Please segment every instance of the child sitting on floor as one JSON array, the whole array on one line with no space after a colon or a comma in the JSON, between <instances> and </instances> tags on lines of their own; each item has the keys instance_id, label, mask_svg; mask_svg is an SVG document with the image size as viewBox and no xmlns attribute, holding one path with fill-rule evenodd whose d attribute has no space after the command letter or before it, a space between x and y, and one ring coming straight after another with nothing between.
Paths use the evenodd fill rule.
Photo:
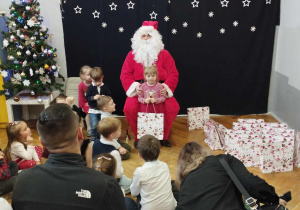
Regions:
<instances>
[{"instance_id":1,"label":"child sitting on floor","mask_svg":"<svg viewBox=\"0 0 300 210\"><path fill-rule=\"evenodd\" d=\"M107 117L99 121L97 128L98 132L102 135L100 140L96 140L93 145L93 158L102 153L109 153L116 159L117 165L116 172L116 176L119 181L119 184L126 194L130 192L130 185L132 182L132 180L126 177L123 173L123 168L121 158L119 151L115 149L111 142L115 139L119 138L121 134L121 121L115 118L111 117Z\"/></svg>"},{"instance_id":2,"label":"child sitting on floor","mask_svg":"<svg viewBox=\"0 0 300 210\"><path fill-rule=\"evenodd\" d=\"M31 130L24 121L15 121L15 122L7 124L6 129L8 140L7 146L4 151L6 161L16 161L20 170L30 168L36 165L39 165L41 160L42 150L40 146L33 146L33 140L31 137Z\"/></svg>"},{"instance_id":3,"label":"child sitting on floor","mask_svg":"<svg viewBox=\"0 0 300 210\"><path fill-rule=\"evenodd\" d=\"M98 109L102 111L101 115L101 119L103 119L107 117L111 117L113 112L115 111L115 104L113 100L110 96L102 96L101 98L97 100L97 105ZM113 146L120 152L122 160L126 160L130 158L131 146L123 142L118 139L113 139L113 140L111 143L112 147Z\"/></svg>"},{"instance_id":4,"label":"child sitting on floor","mask_svg":"<svg viewBox=\"0 0 300 210\"><path fill-rule=\"evenodd\" d=\"M140 209L155 209L174 210L177 204L172 192L171 178L168 166L167 164L163 162L158 160L160 152L160 143L158 139L151 135L144 135L138 142L138 152L140 158L144 160L145 164L141 167L136 168L135 173L134 171L133 181L130 187L132 197L140 195L141 199L140 203L142 207Z\"/></svg>"},{"instance_id":5,"label":"child sitting on floor","mask_svg":"<svg viewBox=\"0 0 300 210\"><path fill-rule=\"evenodd\" d=\"M13 190L13 186L15 181L17 177L16 176L18 173L18 167L17 163L13 161L7 162L4 157L4 154L0 148L0 196L2 196L2 195L10 192ZM0 146L1 144L1 138L0 140Z\"/></svg>"}]
</instances>

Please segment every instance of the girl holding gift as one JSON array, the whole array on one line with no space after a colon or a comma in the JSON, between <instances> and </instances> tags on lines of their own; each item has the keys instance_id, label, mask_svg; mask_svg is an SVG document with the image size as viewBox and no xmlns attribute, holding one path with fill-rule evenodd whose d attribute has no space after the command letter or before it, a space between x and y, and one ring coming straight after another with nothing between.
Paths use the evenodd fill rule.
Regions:
<instances>
[{"instance_id":1,"label":"girl holding gift","mask_svg":"<svg viewBox=\"0 0 300 210\"><path fill-rule=\"evenodd\" d=\"M138 97L138 101L141 103L140 108L140 112L157 113L163 113L164 111L164 104L165 98L161 93L162 88L163 90L163 86L159 83L157 81L157 70L156 66L151 66L149 67L145 67L144 70L144 81L145 81L140 87L142 91ZM153 104L153 106L148 104L151 103Z\"/></svg>"}]
</instances>

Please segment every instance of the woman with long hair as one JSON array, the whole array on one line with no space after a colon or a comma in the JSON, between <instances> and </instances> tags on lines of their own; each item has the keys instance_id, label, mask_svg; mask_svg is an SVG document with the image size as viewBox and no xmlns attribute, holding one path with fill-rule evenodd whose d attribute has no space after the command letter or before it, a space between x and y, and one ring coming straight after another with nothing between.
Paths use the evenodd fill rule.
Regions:
<instances>
[{"instance_id":1,"label":"woman with long hair","mask_svg":"<svg viewBox=\"0 0 300 210\"><path fill-rule=\"evenodd\" d=\"M242 195L234 184L224 168L219 161L217 156L211 155L209 151L196 142L188 142L181 150L179 156L177 165L176 180L175 182L178 188L180 188L179 198L176 210L189 210L193 209L218 210L238 210L245 209L243 202ZM285 206L286 202L277 195L274 188L262 179L250 173L245 167L241 161L230 155L219 155L224 158L236 175L242 184L251 196L267 206L280 204Z\"/></svg>"}]
</instances>

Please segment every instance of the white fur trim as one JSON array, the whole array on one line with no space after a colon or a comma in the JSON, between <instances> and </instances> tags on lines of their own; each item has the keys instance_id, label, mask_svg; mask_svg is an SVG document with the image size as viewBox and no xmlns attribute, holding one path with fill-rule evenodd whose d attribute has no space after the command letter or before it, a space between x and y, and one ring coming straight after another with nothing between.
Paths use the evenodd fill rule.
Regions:
<instances>
[{"instance_id":1,"label":"white fur trim","mask_svg":"<svg viewBox=\"0 0 300 210\"><path fill-rule=\"evenodd\" d=\"M173 97L173 92L172 92L167 84L163 83L162 85L166 88L167 94L166 98L170 98Z\"/></svg>"},{"instance_id":2,"label":"white fur trim","mask_svg":"<svg viewBox=\"0 0 300 210\"><path fill-rule=\"evenodd\" d=\"M137 95L136 91L136 87L141 83L135 82L133 82L127 91L126 94L128 97L132 97Z\"/></svg>"}]
</instances>

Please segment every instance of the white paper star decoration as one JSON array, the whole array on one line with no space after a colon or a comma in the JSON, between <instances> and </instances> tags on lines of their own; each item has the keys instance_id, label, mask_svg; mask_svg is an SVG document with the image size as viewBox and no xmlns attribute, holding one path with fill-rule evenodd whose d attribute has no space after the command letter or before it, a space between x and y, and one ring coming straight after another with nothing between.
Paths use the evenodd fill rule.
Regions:
<instances>
[{"instance_id":1,"label":"white paper star decoration","mask_svg":"<svg viewBox=\"0 0 300 210\"><path fill-rule=\"evenodd\" d=\"M164 21L168 22L170 18L167 16L165 16L164 19Z\"/></svg>"},{"instance_id":2,"label":"white paper star decoration","mask_svg":"<svg viewBox=\"0 0 300 210\"><path fill-rule=\"evenodd\" d=\"M25 60L22 65L22 67L25 67L27 64L27 60Z\"/></svg>"},{"instance_id":3,"label":"white paper star decoration","mask_svg":"<svg viewBox=\"0 0 300 210\"><path fill-rule=\"evenodd\" d=\"M150 15L151 19L156 19L156 17L158 14L153 11Z\"/></svg>"},{"instance_id":4,"label":"white paper star decoration","mask_svg":"<svg viewBox=\"0 0 300 210\"><path fill-rule=\"evenodd\" d=\"M21 80L21 75L19 73L15 73L17 74L14 74L14 78L18 80Z\"/></svg>"},{"instance_id":5,"label":"white paper star decoration","mask_svg":"<svg viewBox=\"0 0 300 210\"><path fill-rule=\"evenodd\" d=\"M254 26L253 25L250 29L251 32L255 32L256 31L256 27Z\"/></svg>"},{"instance_id":6,"label":"white paper star decoration","mask_svg":"<svg viewBox=\"0 0 300 210\"><path fill-rule=\"evenodd\" d=\"M198 7L199 1L195 0L192 2L191 3L193 7L193 8Z\"/></svg>"},{"instance_id":7,"label":"white paper star decoration","mask_svg":"<svg viewBox=\"0 0 300 210\"><path fill-rule=\"evenodd\" d=\"M3 42L3 47L7 47L9 44L8 40L6 39L4 39Z\"/></svg>"},{"instance_id":8,"label":"white paper star decoration","mask_svg":"<svg viewBox=\"0 0 300 210\"><path fill-rule=\"evenodd\" d=\"M212 11L208 13L209 18L210 17L213 17L214 15L214 13Z\"/></svg>"},{"instance_id":9,"label":"white paper star decoration","mask_svg":"<svg viewBox=\"0 0 300 210\"><path fill-rule=\"evenodd\" d=\"M221 28L220 31L221 34L224 34L225 33L225 29L223 28Z\"/></svg>"},{"instance_id":10,"label":"white paper star decoration","mask_svg":"<svg viewBox=\"0 0 300 210\"><path fill-rule=\"evenodd\" d=\"M182 25L184 25L182 26L186 28L188 25L187 21L186 23L185 21Z\"/></svg>"},{"instance_id":11,"label":"white paper star decoration","mask_svg":"<svg viewBox=\"0 0 300 210\"><path fill-rule=\"evenodd\" d=\"M39 72L40 74L44 74L44 69L41 67L40 66Z\"/></svg>"},{"instance_id":12,"label":"white paper star decoration","mask_svg":"<svg viewBox=\"0 0 300 210\"><path fill-rule=\"evenodd\" d=\"M81 15L81 12L82 8L80 8L77 4L77 7L73 9L75 10L75 14L76 14L80 13Z\"/></svg>"},{"instance_id":13,"label":"white paper star decoration","mask_svg":"<svg viewBox=\"0 0 300 210\"><path fill-rule=\"evenodd\" d=\"M176 29L172 29L172 34L176 34L177 32L177 30Z\"/></svg>"},{"instance_id":14,"label":"white paper star decoration","mask_svg":"<svg viewBox=\"0 0 300 210\"><path fill-rule=\"evenodd\" d=\"M24 80L23 82L24 86L29 86L30 85L30 81L28 80Z\"/></svg>"},{"instance_id":15,"label":"white paper star decoration","mask_svg":"<svg viewBox=\"0 0 300 210\"><path fill-rule=\"evenodd\" d=\"M249 7L250 6L250 2L252 1L246 0L242 1L243 3L243 7L247 7L245 6Z\"/></svg>"},{"instance_id":16,"label":"white paper star decoration","mask_svg":"<svg viewBox=\"0 0 300 210\"><path fill-rule=\"evenodd\" d=\"M3 76L4 78L8 76L8 75L7 71L3 70L4 71L1 71L2 78Z\"/></svg>"},{"instance_id":17,"label":"white paper star decoration","mask_svg":"<svg viewBox=\"0 0 300 210\"><path fill-rule=\"evenodd\" d=\"M228 5L229 1L225 0L221 1L222 8L223 7L228 7Z\"/></svg>"},{"instance_id":18,"label":"white paper star decoration","mask_svg":"<svg viewBox=\"0 0 300 210\"><path fill-rule=\"evenodd\" d=\"M109 5L111 9L112 10L116 10L117 5L115 4L114 3L113 1L111 5Z\"/></svg>"},{"instance_id":19,"label":"white paper star decoration","mask_svg":"<svg viewBox=\"0 0 300 210\"><path fill-rule=\"evenodd\" d=\"M239 23L237 22L239 21L234 21L233 24L233 26L237 27Z\"/></svg>"},{"instance_id":20,"label":"white paper star decoration","mask_svg":"<svg viewBox=\"0 0 300 210\"><path fill-rule=\"evenodd\" d=\"M33 27L35 23L34 22L34 21L30 19L31 20L27 20L27 24L29 27Z\"/></svg>"},{"instance_id":21,"label":"white paper star decoration","mask_svg":"<svg viewBox=\"0 0 300 210\"><path fill-rule=\"evenodd\" d=\"M93 14L94 18L99 18L100 12L99 13L96 9L92 14Z\"/></svg>"},{"instance_id":22,"label":"white paper star decoration","mask_svg":"<svg viewBox=\"0 0 300 210\"><path fill-rule=\"evenodd\" d=\"M131 0L128 4L127 2L128 8L129 9L134 9L134 7L135 3L132 3Z\"/></svg>"},{"instance_id":23,"label":"white paper star decoration","mask_svg":"<svg viewBox=\"0 0 300 210\"><path fill-rule=\"evenodd\" d=\"M271 4L271 0L266 0L266 4Z\"/></svg>"},{"instance_id":24,"label":"white paper star decoration","mask_svg":"<svg viewBox=\"0 0 300 210\"><path fill-rule=\"evenodd\" d=\"M200 32L198 32L197 35L198 38L201 38L202 37L202 33Z\"/></svg>"},{"instance_id":25,"label":"white paper star decoration","mask_svg":"<svg viewBox=\"0 0 300 210\"><path fill-rule=\"evenodd\" d=\"M119 27L119 29L118 29L121 34L124 30L124 28L123 27Z\"/></svg>"},{"instance_id":26,"label":"white paper star decoration","mask_svg":"<svg viewBox=\"0 0 300 210\"><path fill-rule=\"evenodd\" d=\"M18 56L21 56L21 52L19 50L17 53Z\"/></svg>"},{"instance_id":27,"label":"white paper star decoration","mask_svg":"<svg viewBox=\"0 0 300 210\"><path fill-rule=\"evenodd\" d=\"M103 22L102 25L103 28L106 28L107 27L107 23L105 22Z\"/></svg>"}]
</instances>

